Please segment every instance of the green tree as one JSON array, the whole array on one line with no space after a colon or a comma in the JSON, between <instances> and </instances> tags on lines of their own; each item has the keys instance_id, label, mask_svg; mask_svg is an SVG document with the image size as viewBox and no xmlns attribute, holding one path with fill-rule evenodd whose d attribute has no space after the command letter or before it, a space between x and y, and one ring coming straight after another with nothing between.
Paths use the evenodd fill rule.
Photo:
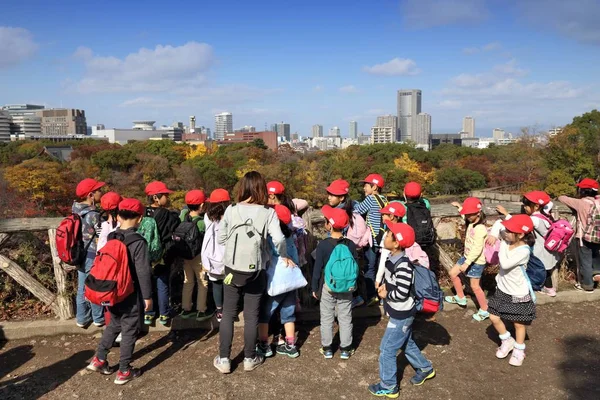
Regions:
<instances>
[{"instance_id":1,"label":"green tree","mask_svg":"<svg viewBox=\"0 0 600 400\"><path fill-rule=\"evenodd\" d=\"M485 177L478 172L458 167L449 167L447 168L443 168L436 171L436 183L431 186L431 190L439 192L441 194L463 194L475 189L485 188L486 184Z\"/></svg>"},{"instance_id":2,"label":"green tree","mask_svg":"<svg viewBox=\"0 0 600 400\"><path fill-rule=\"evenodd\" d=\"M260 139L255 139L251 144L251 145L260 149L262 149L267 150L268 148L265 143L264 140L259 138Z\"/></svg>"}]
</instances>

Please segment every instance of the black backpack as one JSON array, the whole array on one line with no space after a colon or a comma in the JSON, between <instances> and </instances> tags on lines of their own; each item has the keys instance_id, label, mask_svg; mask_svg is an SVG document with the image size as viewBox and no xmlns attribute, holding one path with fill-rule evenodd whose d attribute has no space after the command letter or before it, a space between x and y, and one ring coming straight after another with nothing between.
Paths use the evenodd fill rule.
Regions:
<instances>
[{"instance_id":1,"label":"black backpack","mask_svg":"<svg viewBox=\"0 0 600 400\"><path fill-rule=\"evenodd\" d=\"M173 242L173 246L172 250L174 255L182 257L187 260L191 260L195 258L200 254L202 246L204 234L199 231L197 223L201 217L196 217L192 218L188 215L183 222L180 223L175 229L172 235Z\"/></svg>"},{"instance_id":2,"label":"black backpack","mask_svg":"<svg viewBox=\"0 0 600 400\"><path fill-rule=\"evenodd\" d=\"M433 223L430 211L422 200L419 200L418 202L406 204L407 214L407 223L414 229L416 242L422 247L430 246L434 244L436 239L436 232Z\"/></svg>"}]
</instances>

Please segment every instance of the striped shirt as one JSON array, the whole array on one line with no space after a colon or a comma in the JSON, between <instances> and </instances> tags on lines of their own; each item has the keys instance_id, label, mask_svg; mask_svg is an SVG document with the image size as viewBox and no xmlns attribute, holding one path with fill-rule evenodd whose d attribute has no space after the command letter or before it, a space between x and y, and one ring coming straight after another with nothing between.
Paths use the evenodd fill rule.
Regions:
<instances>
[{"instance_id":1,"label":"striped shirt","mask_svg":"<svg viewBox=\"0 0 600 400\"><path fill-rule=\"evenodd\" d=\"M413 278L413 267L406 261L399 262L405 255L404 251L395 255L390 255L387 261L384 276L384 280L386 287L387 295L384 301L384 308L391 318L398 319L404 319L415 314L415 302L411 293L411 289Z\"/></svg>"},{"instance_id":2,"label":"striped shirt","mask_svg":"<svg viewBox=\"0 0 600 400\"><path fill-rule=\"evenodd\" d=\"M373 194L366 197L362 202L355 204L354 212L364 215L366 214L366 222L371 231L372 236L375 240L380 231L381 227L382 216L380 212L381 208L375 196L379 197L383 205L387 204L387 201L385 197L381 195L375 195Z\"/></svg>"}]
</instances>

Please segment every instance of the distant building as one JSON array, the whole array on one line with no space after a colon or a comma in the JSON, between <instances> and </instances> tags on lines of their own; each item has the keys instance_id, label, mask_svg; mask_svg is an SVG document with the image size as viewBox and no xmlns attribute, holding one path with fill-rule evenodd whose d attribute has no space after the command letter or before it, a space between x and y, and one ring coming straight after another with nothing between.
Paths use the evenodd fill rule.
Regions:
<instances>
[{"instance_id":1,"label":"distant building","mask_svg":"<svg viewBox=\"0 0 600 400\"><path fill-rule=\"evenodd\" d=\"M500 146L505 145L511 144L515 143L519 141L519 139L510 137L509 138L505 138L496 140L495 143Z\"/></svg>"},{"instance_id":2,"label":"distant building","mask_svg":"<svg viewBox=\"0 0 600 400\"><path fill-rule=\"evenodd\" d=\"M74 109L66 109L60 108L58 109L45 109L37 111L36 115L41 118L41 131L42 135L51 136L82 135L87 135L87 122L84 110Z\"/></svg>"},{"instance_id":3,"label":"distant building","mask_svg":"<svg viewBox=\"0 0 600 400\"><path fill-rule=\"evenodd\" d=\"M254 126L250 126L246 125L244 127L234 130L234 132L256 132L256 128Z\"/></svg>"},{"instance_id":4,"label":"distant building","mask_svg":"<svg viewBox=\"0 0 600 400\"><path fill-rule=\"evenodd\" d=\"M21 115L36 115L37 111L45 109L45 106L41 105L25 104L9 104L2 107L1 109L9 114L11 117Z\"/></svg>"},{"instance_id":5,"label":"distant building","mask_svg":"<svg viewBox=\"0 0 600 400\"><path fill-rule=\"evenodd\" d=\"M40 154L45 154L53 158L62 162L71 162L71 153L73 152L73 148L70 146L45 146L42 150Z\"/></svg>"},{"instance_id":6,"label":"distant building","mask_svg":"<svg viewBox=\"0 0 600 400\"><path fill-rule=\"evenodd\" d=\"M181 142L183 137L184 131L183 127L177 126L165 127L161 127L160 132L151 139L158 138L165 139L167 138L171 140Z\"/></svg>"},{"instance_id":7,"label":"distant building","mask_svg":"<svg viewBox=\"0 0 600 400\"><path fill-rule=\"evenodd\" d=\"M133 121L133 130L138 130L151 131L156 130L155 126L154 125L156 121L144 120L141 120L137 121Z\"/></svg>"},{"instance_id":8,"label":"distant building","mask_svg":"<svg viewBox=\"0 0 600 400\"><path fill-rule=\"evenodd\" d=\"M204 142L208 140L209 139L205 133L187 133L182 136L182 141L187 142Z\"/></svg>"},{"instance_id":9,"label":"distant building","mask_svg":"<svg viewBox=\"0 0 600 400\"><path fill-rule=\"evenodd\" d=\"M497 141L505 138L505 132L504 130L499 128L494 128L492 134L493 139Z\"/></svg>"},{"instance_id":10,"label":"distant building","mask_svg":"<svg viewBox=\"0 0 600 400\"><path fill-rule=\"evenodd\" d=\"M372 143L372 136L370 135L364 135L362 134L358 136L357 140L357 144L360 145L367 145Z\"/></svg>"},{"instance_id":11,"label":"distant building","mask_svg":"<svg viewBox=\"0 0 600 400\"><path fill-rule=\"evenodd\" d=\"M0 142L10 142L11 138L11 132L10 128L12 119L8 113L4 111L0 111Z\"/></svg>"},{"instance_id":12,"label":"distant building","mask_svg":"<svg viewBox=\"0 0 600 400\"><path fill-rule=\"evenodd\" d=\"M157 130L154 126L155 121L134 121L134 127L131 129L96 129L99 127L104 128L104 125L92 126L92 134L91 138L105 138L110 144L114 143L124 145L131 141L160 140L165 140L182 141L184 132L182 128L176 127L162 126Z\"/></svg>"},{"instance_id":13,"label":"distant building","mask_svg":"<svg viewBox=\"0 0 600 400\"><path fill-rule=\"evenodd\" d=\"M468 135L467 137L471 138L475 137L475 120L472 116L467 116L463 118L463 125L462 132L466 132Z\"/></svg>"},{"instance_id":14,"label":"distant building","mask_svg":"<svg viewBox=\"0 0 600 400\"><path fill-rule=\"evenodd\" d=\"M553 128L549 130L548 131L548 135L549 137L553 137L559 134L563 131L563 128L561 127L555 127L557 128Z\"/></svg>"},{"instance_id":15,"label":"distant building","mask_svg":"<svg viewBox=\"0 0 600 400\"><path fill-rule=\"evenodd\" d=\"M478 148L480 144L480 140L479 138L469 137L464 137L466 138L461 138L461 146L466 147Z\"/></svg>"},{"instance_id":16,"label":"distant building","mask_svg":"<svg viewBox=\"0 0 600 400\"><path fill-rule=\"evenodd\" d=\"M226 134L223 140L217 141L218 145L224 145L238 143L250 143L257 139L262 139L267 147L273 151L277 151L278 147L277 136L277 132L269 131L264 131L260 132L234 132Z\"/></svg>"},{"instance_id":17,"label":"distant building","mask_svg":"<svg viewBox=\"0 0 600 400\"><path fill-rule=\"evenodd\" d=\"M416 126L415 143L421 148L428 150L430 145L431 127L431 115L425 113L421 113L417 115L416 122Z\"/></svg>"},{"instance_id":18,"label":"distant building","mask_svg":"<svg viewBox=\"0 0 600 400\"><path fill-rule=\"evenodd\" d=\"M409 141L416 142L415 138L416 130L416 116L421 113L422 94L421 90L413 89L402 89L397 91L397 109L398 127L400 134L400 141L404 142Z\"/></svg>"},{"instance_id":19,"label":"distant building","mask_svg":"<svg viewBox=\"0 0 600 400\"><path fill-rule=\"evenodd\" d=\"M339 127L335 126L329 129L329 135L327 136L333 137L337 136L341 136L341 131Z\"/></svg>"},{"instance_id":20,"label":"distant building","mask_svg":"<svg viewBox=\"0 0 600 400\"><path fill-rule=\"evenodd\" d=\"M12 135L39 136L42 134L42 118L35 115L17 115L13 116L12 115L11 132Z\"/></svg>"},{"instance_id":21,"label":"distant building","mask_svg":"<svg viewBox=\"0 0 600 400\"><path fill-rule=\"evenodd\" d=\"M196 117L194 116L190 116L190 123L188 133L195 133L196 125Z\"/></svg>"},{"instance_id":22,"label":"distant building","mask_svg":"<svg viewBox=\"0 0 600 400\"><path fill-rule=\"evenodd\" d=\"M214 139L218 141L223 139L226 133L233 133L233 123L232 114L227 112L215 115L215 135Z\"/></svg>"},{"instance_id":23,"label":"distant building","mask_svg":"<svg viewBox=\"0 0 600 400\"><path fill-rule=\"evenodd\" d=\"M312 137L314 138L319 137L323 137L323 126L321 125L313 125L312 130Z\"/></svg>"},{"instance_id":24,"label":"distant building","mask_svg":"<svg viewBox=\"0 0 600 400\"><path fill-rule=\"evenodd\" d=\"M313 138L311 141L311 147L316 148L323 151L335 149L341 149L343 140L340 136L333 136L329 135L331 136Z\"/></svg>"},{"instance_id":25,"label":"distant building","mask_svg":"<svg viewBox=\"0 0 600 400\"><path fill-rule=\"evenodd\" d=\"M295 133L291 135L291 141L295 143L299 141L299 135L296 131Z\"/></svg>"},{"instance_id":26,"label":"distant building","mask_svg":"<svg viewBox=\"0 0 600 400\"><path fill-rule=\"evenodd\" d=\"M399 138L398 132L398 118L393 115L377 116L376 125L371 128L371 143L375 144L380 143L393 143L397 142Z\"/></svg>"},{"instance_id":27,"label":"distant building","mask_svg":"<svg viewBox=\"0 0 600 400\"><path fill-rule=\"evenodd\" d=\"M349 137L352 139L357 139L358 135L358 129L357 122L355 121L350 121L349 126Z\"/></svg>"},{"instance_id":28,"label":"distant building","mask_svg":"<svg viewBox=\"0 0 600 400\"><path fill-rule=\"evenodd\" d=\"M460 134L451 134L448 133L444 134L431 134L431 149L435 148L442 144L452 144L458 146L462 146L462 140Z\"/></svg>"},{"instance_id":29,"label":"distant building","mask_svg":"<svg viewBox=\"0 0 600 400\"><path fill-rule=\"evenodd\" d=\"M290 142L291 140L291 136L290 125L291 124L282 122L277 124L277 132L278 136L285 139L285 141Z\"/></svg>"}]
</instances>

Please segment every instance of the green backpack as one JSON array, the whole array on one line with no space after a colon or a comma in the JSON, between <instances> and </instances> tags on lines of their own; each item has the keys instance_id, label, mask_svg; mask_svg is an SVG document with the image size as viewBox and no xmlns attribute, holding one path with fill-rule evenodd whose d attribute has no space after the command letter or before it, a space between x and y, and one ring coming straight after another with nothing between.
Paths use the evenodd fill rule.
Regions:
<instances>
[{"instance_id":1,"label":"green backpack","mask_svg":"<svg viewBox=\"0 0 600 400\"><path fill-rule=\"evenodd\" d=\"M334 249L325 267L325 283L332 293L350 293L356 290L358 276L359 274L359 267L355 259L348 246L342 241L337 244Z\"/></svg>"},{"instance_id":2,"label":"green backpack","mask_svg":"<svg viewBox=\"0 0 600 400\"><path fill-rule=\"evenodd\" d=\"M163 253L163 247L160 240L160 236L156 222L153 217L143 217L141 222L138 228L138 232L146 239L148 245L150 261L152 265L156 264L162 259Z\"/></svg>"}]
</instances>

